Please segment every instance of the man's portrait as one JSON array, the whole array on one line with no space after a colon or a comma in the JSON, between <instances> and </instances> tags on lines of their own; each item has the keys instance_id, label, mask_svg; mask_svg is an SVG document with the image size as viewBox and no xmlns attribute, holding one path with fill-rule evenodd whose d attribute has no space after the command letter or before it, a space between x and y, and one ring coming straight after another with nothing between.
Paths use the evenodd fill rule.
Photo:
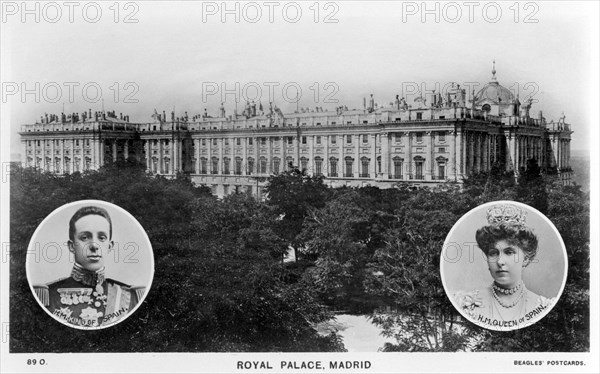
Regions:
<instances>
[{"instance_id":1,"label":"man's portrait","mask_svg":"<svg viewBox=\"0 0 600 374\"><path fill-rule=\"evenodd\" d=\"M118 206L102 201L87 200L68 204L57 209L40 224L32 237L27 253L27 274L30 285L37 300L53 318L66 325L81 329L97 329L112 326L130 316L140 305L149 291L154 271L153 252L147 235L135 218Z\"/></svg>"},{"instance_id":2,"label":"man's portrait","mask_svg":"<svg viewBox=\"0 0 600 374\"><path fill-rule=\"evenodd\" d=\"M524 328L538 321L551 311L563 290L566 279L567 259L564 243L555 227L542 213L527 205L512 201L496 201L478 206L463 216L454 226L447 237L442 250L440 268L445 290L452 303L464 318L482 327L493 330L506 331Z\"/></svg>"}]
</instances>

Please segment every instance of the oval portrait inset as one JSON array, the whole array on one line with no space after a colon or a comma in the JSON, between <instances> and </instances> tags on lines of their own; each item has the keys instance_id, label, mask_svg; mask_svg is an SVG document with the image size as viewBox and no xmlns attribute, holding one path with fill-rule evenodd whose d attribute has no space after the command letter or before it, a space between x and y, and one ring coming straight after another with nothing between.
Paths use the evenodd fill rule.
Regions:
<instances>
[{"instance_id":1,"label":"oval portrait inset","mask_svg":"<svg viewBox=\"0 0 600 374\"><path fill-rule=\"evenodd\" d=\"M450 231L445 241L441 255L440 271L445 291L455 307L463 317L481 327L492 330L505 331L523 328L535 323L549 313L562 293L567 278L567 254L562 238L551 221L540 212L530 206L512 201L497 201L478 206L459 219Z\"/></svg>"},{"instance_id":2,"label":"oval portrait inset","mask_svg":"<svg viewBox=\"0 0 600 374\"><path fill-rule=\"evenodd\" d=\"M56 320L68 326L80 329L100 329L112 326L131 316L140 305L148 293L153 279L154 269L154 260L152 248L146 232L135 218L119 206L99 200L84 200L62 205L45 218L36 229L29 244L26 261L27 277L32 291L41 307Z\"/></svg>"}]
</instances>

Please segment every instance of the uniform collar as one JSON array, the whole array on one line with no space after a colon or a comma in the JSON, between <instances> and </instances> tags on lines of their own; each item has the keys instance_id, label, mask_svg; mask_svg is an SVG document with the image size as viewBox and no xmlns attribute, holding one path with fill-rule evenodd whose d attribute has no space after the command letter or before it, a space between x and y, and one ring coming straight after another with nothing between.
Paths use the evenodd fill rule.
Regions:
<instances>
[{"instance_id":1,"label":"uniform collar","mask_svg":"<svg viewBox=\"0 0 600 374\"><path fill-rule=\"evenodd\" d=\"M105 266L96 271L91 271L84 268L78 263L74 263L71 275L73 279L88 286L96 286L96 284L102 284L105 279Z\"/></svg>"}]
</instances>

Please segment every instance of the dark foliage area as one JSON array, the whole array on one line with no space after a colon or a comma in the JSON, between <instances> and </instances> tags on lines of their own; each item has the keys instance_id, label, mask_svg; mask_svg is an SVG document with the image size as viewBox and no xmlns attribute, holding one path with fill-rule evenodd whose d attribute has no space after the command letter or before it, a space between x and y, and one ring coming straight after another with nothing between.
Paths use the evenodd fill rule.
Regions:
<instances>
[{"instance_id":1,"label":"dark foliage area","mask_svg":"<svg viewBox=\"0 0 600 374\"><path fill-rule=\"evenodd\" d=\"M321 336L316 333L315 324L329 319L330 315L311 290L298 283L285 283L285 269L280 261L287 244L270 230L275 216L249 196L237 195L221 201L211 196L208 189L194 186L182 176L172 180L146 175L141 167L133 163L122 163L91 173L60 176L24 169L14 170L11 179L11 261L10 348L12 352L93 352L294 351L341 351L343 346L335 335ZM64 326L42 312L29 289L25 273L25 260L28 243L37 225L50 213L63 204L82 199L100 199L119 205L136 217L146 230L153 245L155 260L155 275L151 291L136 313L115 327L93 331L81 331Z\"/></svg>"},{"instance_id":2,"label":"dark foliage area","mask_svg":"<svg viewBox=\"0 0 600 374\"><path fill-rule=\"evenodd\" d=\"M237 194L218 200L205 187L196 187L183 176L170 180L146 175L140 165L125 163L83 175L57 176L19 169L11 179L11 344L12 352L167 351L336 351L344 350L339 335L322 336L316 333L315 324L329 320L335 311L371 314L372 321L397 342L381 348L385 351L542 351L565 352L589 350L589 196L576 186L563 186L542 178L534 161L516 178L495 168L490 173L473 176L460 185L448 184L438 188L416 189L402 183L389 190L372 187L329 189L321 180L295 168L269 179L267 201L259 202L249 195ZM112 202L131 212L147 231L154 248L156 267L153 288L137 313L114 328L97 331L80 331L65 327L41 312L28 287L24 267L27 244L35 228L52 210L70 201L93 198ZM516 200L532 206L546 214L558 228L568 250L569 274L563 295L550 314L531 327L511 332L490 332L461 319L445 294L440 277L440 252L448 231L463 214L482 203L498 200ZM284 254L292 248L297 261L284 263Z\"/></svg>"}]
</instances>

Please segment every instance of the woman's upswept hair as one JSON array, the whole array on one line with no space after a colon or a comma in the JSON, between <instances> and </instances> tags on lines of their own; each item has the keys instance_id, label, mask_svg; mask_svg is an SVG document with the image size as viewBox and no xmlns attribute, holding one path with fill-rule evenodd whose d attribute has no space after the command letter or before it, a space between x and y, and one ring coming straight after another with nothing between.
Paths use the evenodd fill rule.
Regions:
<instances>
[{"instance_id":1,"label":"woman's upswept hair","mask_svg":"<svg viewBox=\"0 0 600 374\"><path fill-rule=\"evenodd\" d=\"M522 225L519 225L503 222L502 223L485 226L477 230L476 235L476 240L479 247L486 255L500 240L505 240L511 244L517 246L523 250L526 260L531 261L536 255L538 248L538 238L530 229Z\"/></svg>"}]
</instances>

